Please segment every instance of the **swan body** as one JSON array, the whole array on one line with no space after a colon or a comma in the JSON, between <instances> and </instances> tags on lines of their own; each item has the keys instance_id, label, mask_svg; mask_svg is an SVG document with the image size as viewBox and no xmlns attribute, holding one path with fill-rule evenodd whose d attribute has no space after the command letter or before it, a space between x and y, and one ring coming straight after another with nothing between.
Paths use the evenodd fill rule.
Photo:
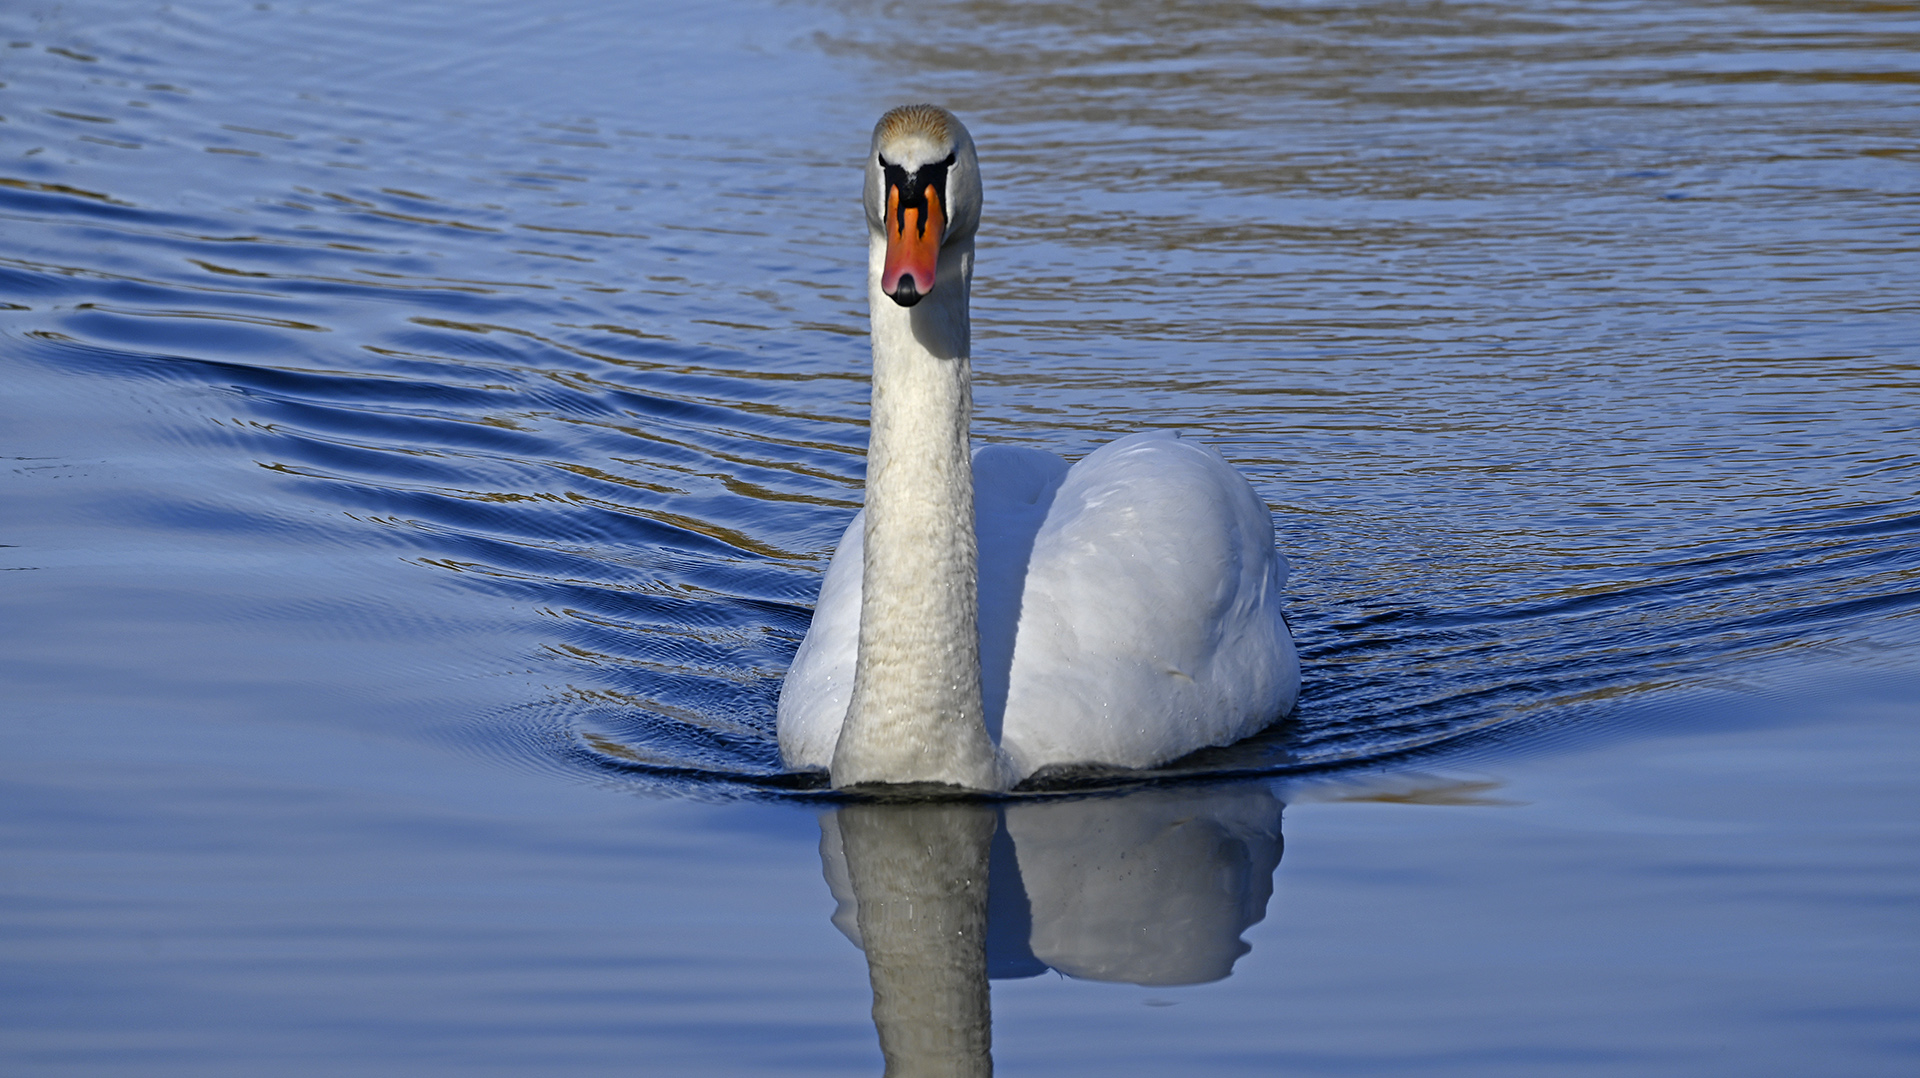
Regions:
<instances>
[{"instance_id":1,"label":"swan body","mask_svg":"<svg viewBox=\"0 0 1920 1078\"><path fill-rule=\"evenodd\" d=\"M825 575L813 622L788 672L778 707L779 748L789 768L829 770L836 788L879 783L938 783L976 790L1005 791L1048 765L1147 767L1255 733L1292 710L1300 686L1297 656L1281 612L1287 565L1274 546L1271 517L1246 480L1211 448L1164 431L1123 437L1074 464L1045 451L997 445L969 453L970 371L968 304L980 191L973 145L960 121L933 106L905 106L881 118L867 166L874 388L866 507L849 525Z\"/></svg>"}]
</instances>

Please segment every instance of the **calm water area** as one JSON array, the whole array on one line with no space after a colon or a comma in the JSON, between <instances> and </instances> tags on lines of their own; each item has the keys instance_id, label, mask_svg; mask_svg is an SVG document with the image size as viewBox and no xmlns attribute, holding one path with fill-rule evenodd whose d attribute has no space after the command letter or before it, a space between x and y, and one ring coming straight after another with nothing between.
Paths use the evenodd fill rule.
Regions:
<instances>
[{"instance_id":1,"label":"calm water area","mask_svg":"<svg viewBox=\"0 0 1920 1078\"><path fill-rule=\"evenodd\" d=\"M1830 2L832 3L9 1L0 16L0 1073L19 1076L861 1074L958 1061L957 1072L1113 1075L1914 1075L1920 1060L1920 4ZM861 501L868 366L860 170L875 117L921 99L950 106L976 135L987 194L974 296L975 438L1080 454L1132 430L1170 428L1217 446L1273 509L1305 684L1292 720L1143 783L983 805L851 804L780 768L773 707L833 545ZM940 939L985 936L969 957L928 959Z\"/></svg>"}]
</instances>

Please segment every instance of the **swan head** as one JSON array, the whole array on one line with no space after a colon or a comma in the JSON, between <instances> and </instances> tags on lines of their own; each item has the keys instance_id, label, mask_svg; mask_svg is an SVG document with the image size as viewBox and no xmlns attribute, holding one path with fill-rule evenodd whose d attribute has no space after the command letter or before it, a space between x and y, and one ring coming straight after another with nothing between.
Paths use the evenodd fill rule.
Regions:
<instances>
[{"instance_id":1,"label":"swan head","mask_svg":"<svg viewBox=\"0 0 1920 1078\"><path fill-rule=\"evenodd\" d=\"M869 227L877 242L884 238L886 249L880 289L902 307L912 307L935 288L941 248L973 236L978 227L981 192L976 153L968 130L950 112L937 106L921 104L893 108L876 123L866 166L865 205Z\"/></svg>"}]
</instances>

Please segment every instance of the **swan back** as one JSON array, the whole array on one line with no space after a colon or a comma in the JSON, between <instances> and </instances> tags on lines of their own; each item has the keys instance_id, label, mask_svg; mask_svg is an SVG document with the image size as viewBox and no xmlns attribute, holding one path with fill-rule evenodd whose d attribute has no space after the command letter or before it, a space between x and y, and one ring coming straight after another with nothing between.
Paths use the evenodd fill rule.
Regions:
<instances>
[{"instance_id":1,"label":"swan back","mask_svg":"<svg viewBox=\"0 0 1920 1078\"><path fill-rule=\"evenodd\" d=\"M1271 516L1244 478L1210 447L1164 431L1125 437L1090 454L1066 474L1034 542L1023 591L1001 743L1013 773L1022 778L1047 765L1098 764L1133 768L1151 766L1211 745L1226 744L1257 732L1291 709L1298 691L1298 659L1280 611L1287 566L1274 547Z\"/></svg>"}]
</instances>

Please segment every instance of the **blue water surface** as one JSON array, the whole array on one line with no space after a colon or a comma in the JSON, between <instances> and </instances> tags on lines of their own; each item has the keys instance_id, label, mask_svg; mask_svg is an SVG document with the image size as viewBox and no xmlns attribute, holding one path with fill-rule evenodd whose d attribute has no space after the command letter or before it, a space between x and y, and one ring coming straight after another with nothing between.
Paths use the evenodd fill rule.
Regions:
<instances>
[{"instance_id":1,"label":"blue water surface","mask_svg":"<svg viewBox=\"0 0 1920 1078\"><path fill-rule=\"evenodd\" d=\"M896 816L861 817L779 767L772 707L832 546L861 500L867 364L858 169L874 117L901 101L939 100L976 133L988 192L975 299L976 438L1079 454L1129 431L1171 427L1221 448L1274 510L1307 684L1293 720L1142 791L943 818L946 865L991 864L992 891L952 902L987 938L993 1061L1002 1072L1401 1074L1909 1074L1920 1054L1916 631L1920 560L1920 12L1902 4L780 4L192 3L18 7L0 11L0 635L0 797L0 1061L19 1074L867 1073L918 1018L886 1009L888 905L872 883ZM1158 891L1117 866L1156 865Z\"/></svg>"}]
</instances>

